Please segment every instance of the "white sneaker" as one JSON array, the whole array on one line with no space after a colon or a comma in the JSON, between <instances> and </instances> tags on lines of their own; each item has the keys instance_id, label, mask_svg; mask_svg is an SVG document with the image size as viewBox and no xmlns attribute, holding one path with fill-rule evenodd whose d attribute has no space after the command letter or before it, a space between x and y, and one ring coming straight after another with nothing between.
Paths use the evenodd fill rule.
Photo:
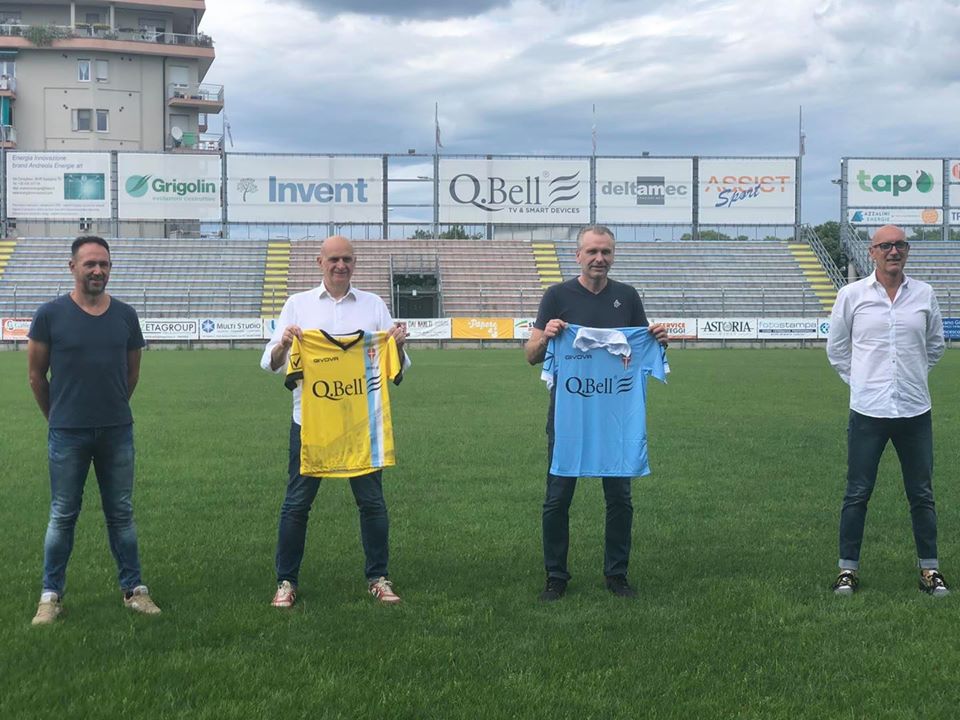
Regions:
<instances>
[{"instance_id":1,"label":"white sneaker","mask_svg":"<svg viewBox=\"0 0 960 720\"><path fill-rule=\"evenodd\" d=\"M62 611L62 605L59 596L53 592L45 592L42 595L35 615L32 620L32 625L46 625L53 624Z\"/></svg>"},{"instance_id":2,"label":"white sneaker","mask_svg":"<svg viewBox=\"0 0 960 720\"><path fill-rule=\"evenodd\" d=\"M374 596L380 603L388 605L400 604L401 600L394 590L391 582L385 577L381 577L374 581L370 582L368 587L370 594Z\"/></svg>"},{"instance_id":3,"label":"white sneaker","mask_svg":"<svg viewBox=\"0 0 960 720\"><path fill-rule=\"evenodd\" d=\"M284 580L279 584L271 603L272 607L285 608L292 607L296 601L296 588L288 581Z\"/></svg>"},{"instance_id":4,"label":"white sneaker","mask_svg":"<svg viewBox=\"0 0 960 720\"><path fill-rule=\"evenodd\" d=\"M127 594L124 595L124 605L134 611L140 613L148 615L154 615L162 613L160 609L151 598L147 586L143 585L139 585Z\"/></svg>"}]
</instances>

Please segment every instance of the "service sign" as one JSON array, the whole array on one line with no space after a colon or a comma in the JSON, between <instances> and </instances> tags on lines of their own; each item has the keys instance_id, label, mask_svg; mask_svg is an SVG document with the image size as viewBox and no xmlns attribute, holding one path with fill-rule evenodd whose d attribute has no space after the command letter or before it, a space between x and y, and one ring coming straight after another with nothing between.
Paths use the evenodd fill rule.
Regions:
<instances>
[{"instance_id":1,"label":"service sign","mask_svg":"<svg viewBox=\"0 0 960 720\"><path fill-rule=\"evenodd\" d=\"M383 217L383 165L380 157L351 157L227 154L227 211L230 222L361 223L380 223Z\"/></svg>"},{"instance_id":2,"label":"service sign","mask_svg":"<svg viewBox=\"0 0 960 720\"><path fill-rule=\"evenodd\" d=\"M673 318L661 319L650 319L651 324L656 323L664 325L667 330L669 340L697 340L697 320L694 318L681 318L677 319Z\"/></svg>"},{"instance_id":3,"label":"service sign","mask_svg":"<svg viewBox=\"0 0 960 720\"><path fill-rule=\"evenodd\" d=\"M757 339L772 340L783 339L787 340L814 339L818 338L818 320L814 318L758 318L757 323Z\"/></svg>"},{"instance_id":4,"label":"service sign","mask_svg":"<svg viewBox=\"0 0 960 720\"><path fill-rule=\"evenodd\" d=\"M590 166L587 160L529 159L493 159L489 160L441 159L439 163L440 222L444 224L459 223L475 224L488 223L500 225L535 224L583 225L589 222L590 186Z\"/></svg>"},{"instance_id":5,"label":"service sign","mask_svg":"<svg viewBox=\"0 0 960 720\"><path fill-rule=\"evenodd\" d=\"M20 219L59 218L90 218L103 219L111 217L111 182L110 155L106 153L8 152L6 156L7 198L7 216Z\"/></svg>"},{"instance_id":6,"label":"service sign","mask_svg":"<svg viewBox=\"0 0 960 720\"><path fill-rule=\"evenodd\" d=\"M452 335L451 324L451 318L440 318L436 319L402 319L395 321L402 323L406 326L409 340L431 340L450 339Z\"/></svg>"},{"instance_id":7,"label":"service sign","mask_svg":"<svg viewBox=\"0 0 960 720\"><path fill-rule=\"evenodd\" d=\"M699 222L704 225L715 224L792 225L796 218L796 158L768 159L705 159L699 161Z\"/></svg>"},{"instance_id":8,"label":"service sign","mask_svg":"<svg viewBox=\"0 0 960 720\"><path fill-rule=\"evenodd\" d=\"M938 159L895 160L891 159L846 159L847 185L847 207L940 207L942 203L942 189L943 161Z\"/></svg>"},{"instance_id":9,"label":"service sign","mask_svg":"<svg viewBox=\"0 0 960 720\"><path fill-rule=\"evenodd\" d=\"M697 335L700 340L711 339L757 339L757 319L753 318L702 318L697 320Z\"/></svg>"},{"instance_id":10,"label":"service sign","mask_svg":"<svg viewBox=\"0 0 960 720\"><path fill-rule=\"evenodd\" d=\"M199 336L199 323L198 319L172 318L146 319L141 318L140 323L144 338L148 340L197 340Z\"/></svg>"},{"instance_id":11,"label":"service sign","mask_svg":"<svg viewBox=\"0 0 960 720\"><path fill-rule=\"evenodd\" d=\"M221 161L218 155L119 153L118 158L119 186L118 191L118 213L121 220L136 219L162 220L169 219L189 219L207 221L221 221Z\"/></svg>"},{"instance_id":12,"label":"service sign","mask_svg":"<svg viewBox=\"0 0 960 720\"><path fill-rule=\"evenodd\" d=\"M7 341L24 341L28 339L28 333L32 322L30 318L2 318L0 321L0 339Z\"/></svg>"},{"instance_id":13,"label":"service sign","mask_svg":"<svg viewBox=\"0 0 960 720\"><path fill-rule=\"evenodd\" d=\"M609 158L597 158L596 163L596 175L595 188L597 222L605 224L630 223L692 223L694 189L693 182L693 159L674 159L637 158L633 159Z\"/></svg>"},{"instance_id":14,"label":"service sign","mask_svg":"<svg viewBox=\"0 0 960 720\"><path fill-rule=\"evenodd\" d=\"M204 340L215 340L262 339L263 333L263 321L259 318L202 318L199 323L199 339Z\"/></svg>"},{"instance_id":15,"label":"service sign","mask_svg":"<svg viewBox=\"0 0 960 720\"><path fill-rule=\"evenodd\" d=\"M847 216L850 223L857 225L877 225L894 224L903 225L940 224L943 216L942 211L938 208L848 208Z\"/></svg>"}]
</instances>

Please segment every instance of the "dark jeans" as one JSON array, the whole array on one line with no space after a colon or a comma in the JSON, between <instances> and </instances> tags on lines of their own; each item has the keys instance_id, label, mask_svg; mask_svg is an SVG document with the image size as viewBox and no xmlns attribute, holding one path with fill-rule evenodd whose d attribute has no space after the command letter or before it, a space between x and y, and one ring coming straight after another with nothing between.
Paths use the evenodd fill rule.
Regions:
<instances>
[{"instance_id":1,"label":"dark jeans","mask_svg":"<svg viewBox=\"0 0 960 720\"><path fill-rule=\"evenodd\" d=\"M848 430L848 461L847 486L841 513L839 537L839 565L841 569L858 569L861 546L868 503L875 485L880 459L888 441L892 441L901 465L904 486L909 503L918 560L921 568L937 568L937 523L932 485L933 451L931 411L909 418L874 418L850 411Z\"/></svg>"},{"instance_id":2,"label":"dark jeans","mask_svg":"<svg viewBox=\"0 0 960 720\"><path fill-rule=\"evenodd\" d=\"M554 435L550 423L548 427L548 469L542 519L544 561L547 577L570 580L567 564L569 544L569 512L578 478L555 476L549 473L554 445ZM631 478L602 478L606 507L605 544L604 553L604 576L627 575L631 543L633 509L631 498Z\"/></svg>"},{"instance_id":3,"label":"dark jeans","mask_svg":"<svg viewBox=\"0 0 960 720\"><path fill-rule=\"evenodd\" d=\"M91 462L95 469L109 541L109 546L117 565L120 589L128 592L142 583L136 529L134 524L132 500L135 456L132 425L85 429L48 429L48 452L51 495L50 511L44 546L43 591L52 591L62 596L65 590L67 565L74 543L75 526L81 509L84 488Z\"/></svg>"},{"instance_id":4,"label":"dark jeans","mask_svg":"<svg viewBox=\"0 0 960 720\"><path fill-rule=\"evenodd\" d=\"M321 478L300 475L300 452L301 446L300 425L291 422L289 449L288 481L285 499L281 507L276 555L276 570L278 583L286 580L296 586L304 552L308 518L313 501L317 494ZM389 525L386 505L383 493L381 470L372 473L348 479L359 511L361 538L366 560L365 565L365 576L369 581L388 576L388 539Z\"/></svg>"}]
</instances>

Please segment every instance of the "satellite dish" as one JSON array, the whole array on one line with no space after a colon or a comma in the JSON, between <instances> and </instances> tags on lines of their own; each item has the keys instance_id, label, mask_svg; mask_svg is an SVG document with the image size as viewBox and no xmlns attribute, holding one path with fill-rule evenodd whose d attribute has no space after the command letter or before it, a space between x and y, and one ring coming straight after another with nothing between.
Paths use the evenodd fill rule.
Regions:
<instances>
[{"instance_id":1,"label":"satellite dish","mask_svg":"<svg viewBox=\"0 0 960 720\"><path fill-rule=\"evenodd\" d=\"M171 136L176 143L179 144L182 142L183 136L183 132L180 127L174 126L171 130Z\"/></svg>"}]
</instances>

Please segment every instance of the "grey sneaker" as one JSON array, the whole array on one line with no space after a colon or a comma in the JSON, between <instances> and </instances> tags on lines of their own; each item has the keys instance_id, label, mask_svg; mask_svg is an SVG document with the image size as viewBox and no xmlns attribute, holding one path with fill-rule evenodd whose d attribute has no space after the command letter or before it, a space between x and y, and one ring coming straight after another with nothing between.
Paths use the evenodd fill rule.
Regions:
<instances>
[{"instance_id":1,"label":"grey sneaker","mask_svg":"<svg viewBox=\"0 0 960 720\"><path fill-rule=\"evenodd\" d=\"M151 598L147 586L143 585L139 585L131 591L127 591L124 595L124 605L134 611L140 613L148 615L154 615L162 613L160 609Z\"/></svg>"},{"instance_id":2,"label":"grey sneaker","mask_svg":"<svg viewBox=\"0 0 960 720\"><path fill-rule=\"evenodd\" d=\"M850 570L842 570L833 584L832 589L835 594L845 596L852 595L858 589L859 579L856 571Z\"/></svg>"},{"instance_id":3,"label":"grey sneaker","mask_svg":"<svg viewBox=\"0 0 960 720\"><path fill-rule=\"evenodd\" d=\"M941 597L949 594L950 592L941 573L937 569L929 570L924 569L920 571L919 582L919 589L924 592L937 597Z\"/></svg>"},{"instance_id":4,"label":"grey sneaker","mask_svg":"<svg viewBox=\"0 0 960 720\"><path fill-rule=\"evenodd\" d=\"M50 592L42 594L36 613L32 620L32 625L36 626L53 624L62 611L62 605L59 596L55 593Z\"/></svg>"}]
</instances>

